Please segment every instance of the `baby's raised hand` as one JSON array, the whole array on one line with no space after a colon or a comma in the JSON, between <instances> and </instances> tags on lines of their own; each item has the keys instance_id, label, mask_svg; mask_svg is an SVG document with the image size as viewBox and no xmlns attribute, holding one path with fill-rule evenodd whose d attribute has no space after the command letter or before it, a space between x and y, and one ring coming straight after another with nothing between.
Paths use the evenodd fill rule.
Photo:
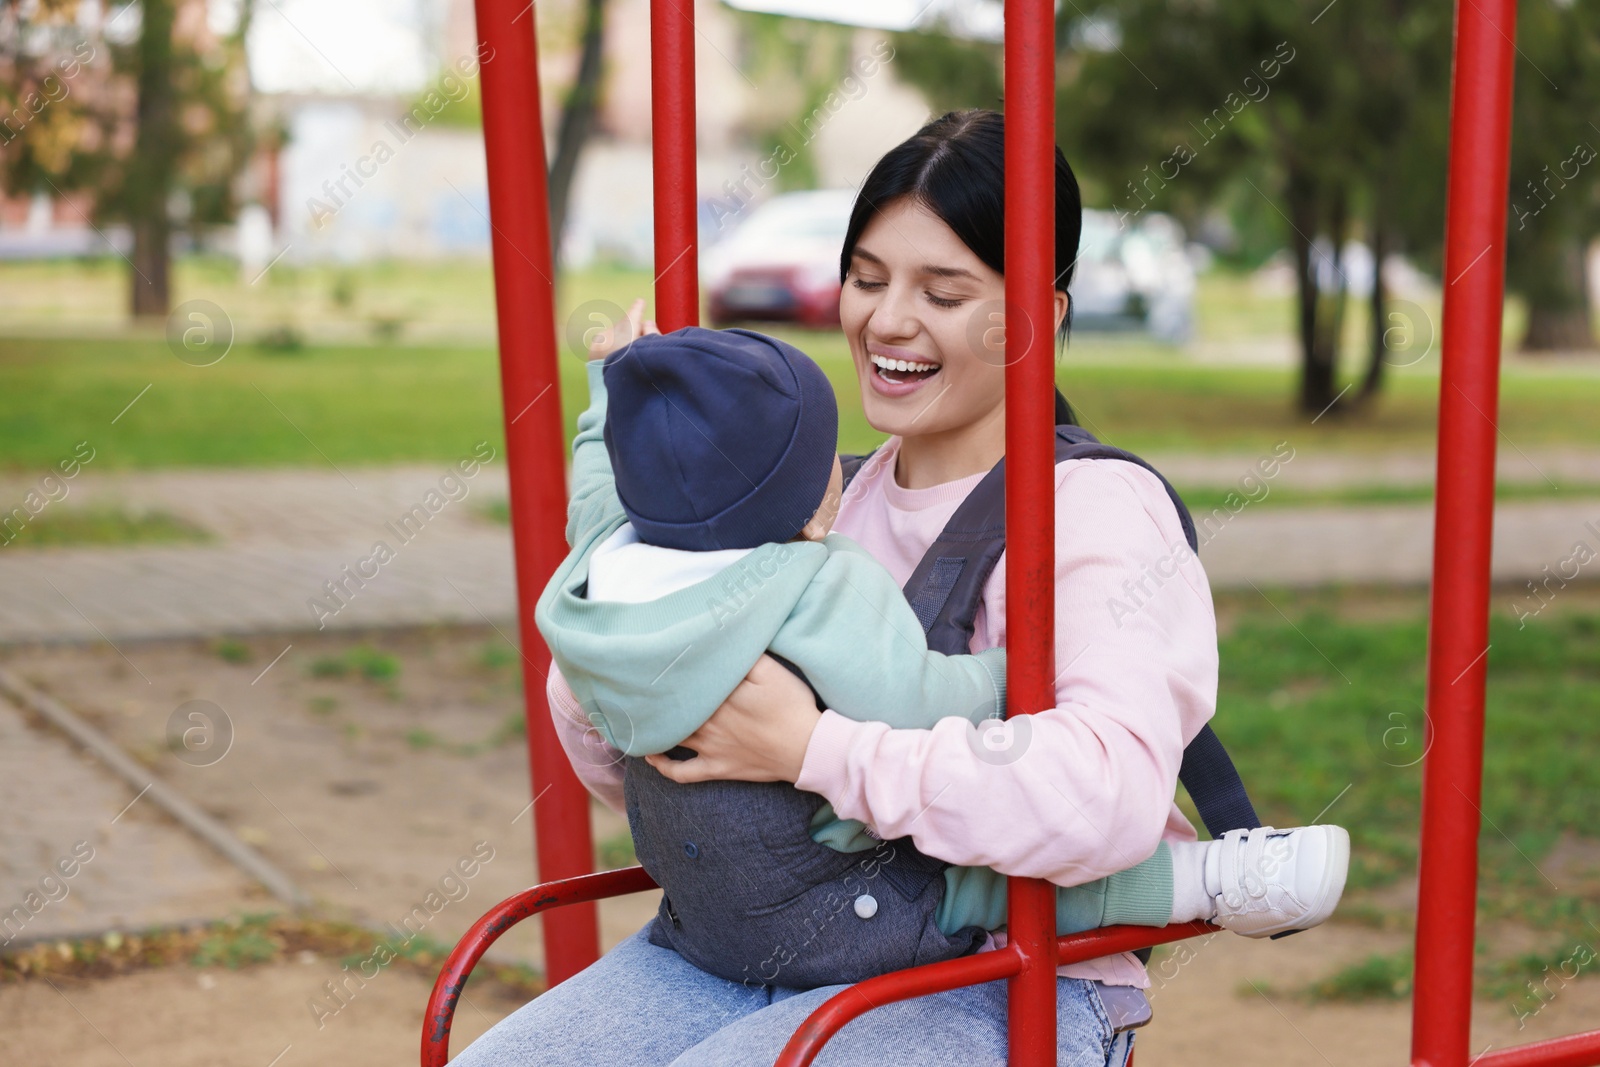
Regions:
<instances>
[{"instance_id":1,"label":"baby's raised hand","mask_svg":"<svg viewBox=\"0 0 1600 1067\"><path fill-rule=\"evenodd\" d=\"M587 356L590 360L601 359L646 334L661 334L655 321L643 318L645 301L641 296L633 302L623 318L611 326L598 331L591 340Z\"/></svg>"}]
</instances>

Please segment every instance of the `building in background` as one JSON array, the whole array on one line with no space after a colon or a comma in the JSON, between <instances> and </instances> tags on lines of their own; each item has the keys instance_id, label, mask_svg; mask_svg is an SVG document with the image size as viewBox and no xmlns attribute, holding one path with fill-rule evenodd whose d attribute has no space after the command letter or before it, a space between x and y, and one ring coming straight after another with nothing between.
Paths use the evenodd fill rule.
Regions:
<instances>
[{"instance_id":1,"label":"building in background","mask_svg":"<svg viewBox=\"0 0 1600 1067\"><path fill-rule=\"evenodd\" d=\"M255 7L248 40L253 120L261 136L257 156L240 178L238 223L205 233L202 250L237 256L248 275L273 263L488 256L490 232L482 135L478 124L477 47L471 0L424 0L401 6L370 0L279 0ZM563 252L566 264L651 262L649 0L612 0L607 4L601 108L574 181ZM753 206L793 183L752 135L753 115L772 106L772 84L757 85L748 72L742 16L721 0L696 0L699 182L708 243L718 239ZM921 96L895 81L891 59L847 84L822 107L796 117L787 137L806 141L810 176L818 187L853 187L877 158L929 117ZM84 198L44 191L0 201L0 256L39 257L127 253L126 229L92 226ZM562 98L576 73L582 0L548 0L538 5L543 109L552 153ZM238 15L237 0L185 0L183 20L226 32ZM88 2L81 20L86 35L100 36L106 24L137 23L126 8ZM852 31L851 60L892 54L881 22ZM781 14L802 13L808 5L790 2ZM832 18L825 3L812 5L818 18ZM190 236L182 236L178 251L196 251ZM777 12L771 4L735 5Z\"/></svg>"},{"instance_id":2,"label":"building in background","mask_svg":"<svg viewBox=\"0 0 1600 1067\"><path fill-rule=\"evenodd\" d=\"M476 48L470 0L434 0L417 18L409 45L393 24L395 64L340 71L342 52L332 51L320 61L298 29L322 46L314 14L326 6L302 0L260 10L251 50L264 107L288 134L276 167L273 253L298 261L487 255L489 247L487 188L481 133L476 125ZM649 1L611 0L607 7L603 94L597 129L578 165L563 252L565 263L578 266L601 261L643 265L651 261ZM780 183L761 174L768 155L747 141L747 114L760 90L741 69L739 16L717 0L696 3L699 182L708 225L776 192ZM891 61L809 126L819 186L854 186L878 157L928 117L922 97L894 82ZM564 90L575 75L580 0L540 4L541 79L546 132L552 144ZM885 34L861 28L852 47L859 56L869 54Z\"/></svg>"}]
</instances>

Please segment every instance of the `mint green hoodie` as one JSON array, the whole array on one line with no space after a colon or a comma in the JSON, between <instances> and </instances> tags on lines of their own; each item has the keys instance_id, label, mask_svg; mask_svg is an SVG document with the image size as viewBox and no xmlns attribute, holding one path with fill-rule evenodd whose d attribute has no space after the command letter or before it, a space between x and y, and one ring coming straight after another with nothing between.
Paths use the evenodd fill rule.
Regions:
<instances>
[{"instance_id":1,"label":"mint green hoodie","mask_svg":"<svg viewBox=\"0 0 1600 1067\"><path fill-rule=\"evenodd\" d=\"M975 723L1004 716L1005 650L951 657L928 649L922 627L892 575L849 538L833 533L821 541L761 545L711 578L644 603L596 602L584 597L593 552L628 521L615 489L603 432L607 404L600 360L588 364L591 405L580 417L574 444L567 539L572 548L537 602L536 623L580 705L608 743L631 757L663 752L681 743L711 716L766 651L794 663L829 708L852 719L885 722L896 728L927 728L953 714ZM1091 884L1058 891L1058 928L1065 934L1117 921L1163 925L1171 915L1171 860L1164 845L1150 862ZM1005 878L988 868L947 868L946 895L936 920L946 934L973 924L991 930L1004 924ZM839 819L825 802L811 823L811 838L841 852L866 851L879 844L859 821Z\"/></svg>"}]
</instances>

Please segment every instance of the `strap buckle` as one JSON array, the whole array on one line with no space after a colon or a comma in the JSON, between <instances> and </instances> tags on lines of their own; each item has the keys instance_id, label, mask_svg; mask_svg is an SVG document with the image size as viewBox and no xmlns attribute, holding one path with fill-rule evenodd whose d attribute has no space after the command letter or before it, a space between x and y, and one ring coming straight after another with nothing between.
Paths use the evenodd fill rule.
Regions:
<instances>
[{"instance_id":1,"label":"strap buckle","mask_svg":"<svg viewBox=\"0 0 1600 1067\"><path fill-rule=\"evenodd\" d=\"M1091 984L1111 1025L1114 1034L1132 1030L1145 1026L1151 1021L1153 1011L1148 998L1143 990L1133 986L1111 985L1095 979Z\"/></svg>"}]
</instances>

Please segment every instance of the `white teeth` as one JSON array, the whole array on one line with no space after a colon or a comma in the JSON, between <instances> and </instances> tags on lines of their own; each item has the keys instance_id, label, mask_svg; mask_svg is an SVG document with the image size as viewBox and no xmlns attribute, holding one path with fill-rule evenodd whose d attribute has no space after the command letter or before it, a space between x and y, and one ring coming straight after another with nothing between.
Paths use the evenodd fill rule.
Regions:
<instances>
[{"instance_id":1,"label":"white teeth","mask_svg":"<svg viewBox=\"0 0 1600 1067\"><path fill-rule=\"evenodd\" d=\"M870 356L872 363L879 368L890 371L899 372L925 371L938 369L936 364L919 361L898 360L874 354Z\"/></svg>"}]
</instances>

